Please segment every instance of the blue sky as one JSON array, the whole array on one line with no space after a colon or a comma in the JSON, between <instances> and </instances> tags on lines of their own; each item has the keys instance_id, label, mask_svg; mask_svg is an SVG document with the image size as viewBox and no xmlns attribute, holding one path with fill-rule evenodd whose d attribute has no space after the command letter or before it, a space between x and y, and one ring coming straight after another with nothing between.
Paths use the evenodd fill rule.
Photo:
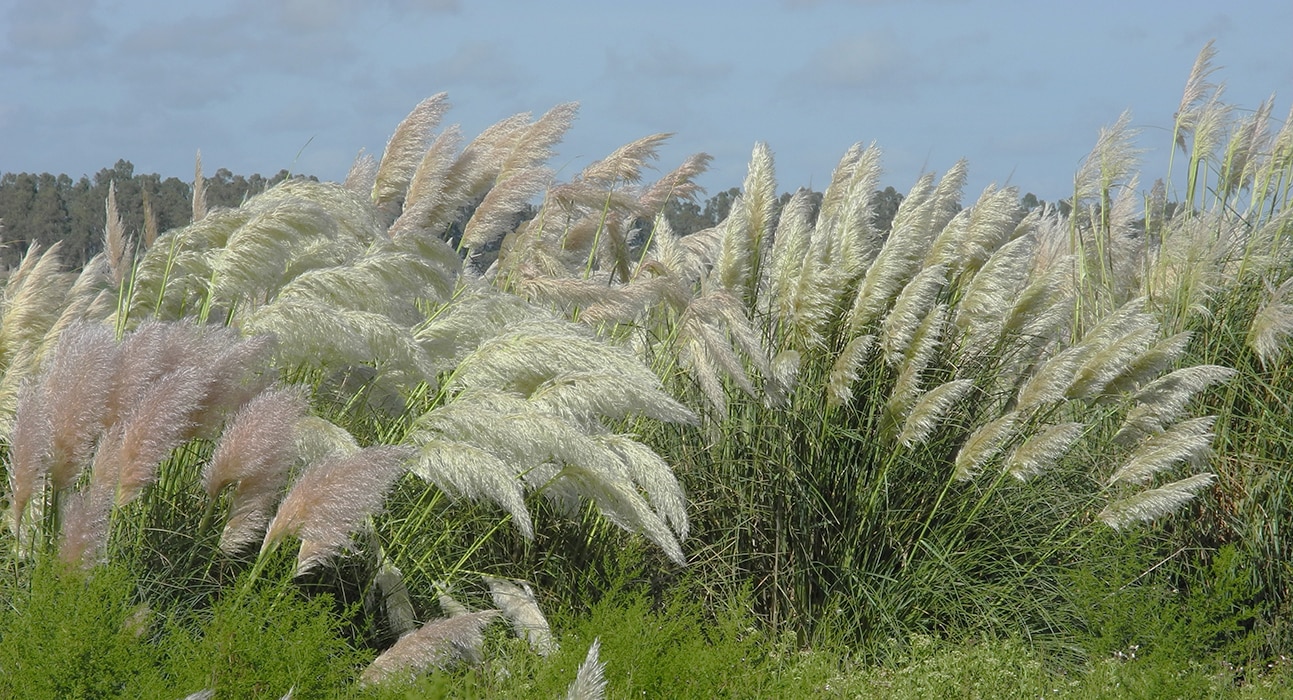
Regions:
<instances>
[{"instance_id":1,"label":"blue sky","mask_svg":"<svg viewBox=\"0 0 1293 700\"><path fill-rule=\"evenodd\" d=\"M661 131L677 134L661 153L661 172L698 150L715 156L711 171L700 180L712 192L740 184L753 143L766 141L776 156L779 188L824 187L838 158L853 142L877 142L884 152L885 182L905 191L923 170L942 172L962 156L970 161L969 199L990 182L1013 184L1051 200L1068 194L1076 168L1102 128L1128 109L1143 132L1145 188L1165 172L1172 117L1195 56L1208 39L1215 39L1228 102L1250 109L1275 92L1275 115L1288 115L1293 81L1293 0L1167 1L790 0L611 2L544 0L240 0L202 3L172 0L0 0L0 171L92 173L124 157L141 171L192 179L193 154L201 148L205 169L268 174L284 169L342 180L360 147L379 154L395 124L422 98L446 90L454 107L445 118L470 136L517 111L540 113L559 102L578 101L582 111L551 164L567 176L630 140Z\"/></svg>"}]
</instances>

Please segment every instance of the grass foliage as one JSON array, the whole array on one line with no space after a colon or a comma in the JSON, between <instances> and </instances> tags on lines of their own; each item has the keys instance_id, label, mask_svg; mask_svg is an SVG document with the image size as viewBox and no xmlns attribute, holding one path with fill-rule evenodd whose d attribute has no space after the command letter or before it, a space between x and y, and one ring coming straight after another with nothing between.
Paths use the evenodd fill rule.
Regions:
<instances>
[{"instance_id":1,"label":"grass foliage","mask_svg":"<svg viewBox=\"0 0 1293 700\"><path fill-rule=\"evenodd\" d=\"M778 196L773 152L759 143L728 217L712 229L676 235L665 212L696 197L709 156L699 153L651 182L645 177L666 134L639 138L561 183L546 163L577 112L573 104L505 119L468 142L454 126L436 131L449 106L444 94L422 101L396 129L381 159L359 158L344 184L288 180L230 210L205 206L199 160L191 224L136 243L124 229L110 189L103 253L77 272L62 271L57 247L31 246L0 297L0 424L5 482L0 690L26 697L152 696L208 690L240 697L434 694L592 697L661 691L677 697L851 695L1260 696L1288 678L1289 560L1289 342L1293 335L1293 123L1272 129L1271 101L1246 114L1221 103L1208 44L1192 71L1172 131L1183 164L1144 193L1128 116L1103 130L1060 207L1021 208L1018 190L993 186L966 200L966 162L921 177L882 226L880 149L858 144L844 154L824 192Z\"/></svg>"}]
</instances>

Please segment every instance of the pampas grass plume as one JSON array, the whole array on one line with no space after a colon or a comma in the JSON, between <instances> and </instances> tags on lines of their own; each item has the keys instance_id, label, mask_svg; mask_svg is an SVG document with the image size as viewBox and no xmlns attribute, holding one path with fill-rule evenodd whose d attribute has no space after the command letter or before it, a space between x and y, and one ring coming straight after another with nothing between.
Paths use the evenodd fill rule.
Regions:
<instances>
[{"instance_id":1,"label":"pampas grass plume","mask_svg":"<svg viewBox=\"0 0 1293 700\"><path fill-rule=\"evenodd\" d=\"M971 434L958 452L954 464L954 471L956 479L964 481L974 478L979 472L982 466L999 452L1015 433L1019 417L1018 411L1011 411L985 424Z\"/></svg>"},{"instance_id":2,"label":"pampas grass plume","mask_svg":"<svg viewBox=\"0 0 1293 700\"><path fill-rule=\"evenodd\" d=\"M604 664L599 661L600 638L595 638L578 670L576 678L567 689L566 700L600 700L605 697L607 682L604 673Z\"/></svg>"},{"instance_id":3,"label":"pampas grass plume","mask_svg":"<svg viewBox=\"0 0 1293 700\"><path fill-rule=\"evenodd\" d=\"M26 508L35 494L43 490L52 454L52 423L43 389L39 385L25 384L19 392L13 426L9 436L8 465L10 526L17 532Z\"/></svg>"},{"instance_id":4,"label":"pampas grass plume","mask_svg":"<svg viewBox=\"0 0 1293 700\"><path fill-rule=\"evenodd\" d=\"M417 630L402 637L392 646L374 660L363 672L360 679L361 685L373 685L402 675L410 679L427 670L444 668L457 661L478 655L483 642L483 630L500 612L496 610L486 610L429 621Z\"/></svg>"},{"instance_id":5,"label":"pampas grass plume","mask_svg":"<svg viewBox=\"0 0 1293 700\"><path fill-rule=\"evenodd\" d=\"M926 441L931 433L943 419L947 412L970 391L974 383L969 379L957 379L945 383L927 392L914 404L909 412L899 439L904 446L911 448Z\"/></svg>"},{"instance_id":6,"label":"pampas grass plume","mask_svg":"<svg viewBox=\"0 0 1293 700\"><path fill-rule=\"evenodd\" d=\"M298 558L298 572L302 572L326 561L350 545L350 535L368 517L379 509L389 489L404 471L411 450L403 447L375 445L350 455L333 454L310 466L298 479L287 494L266 531L261 552L273 549L285 536L294 535L303 541L302 550Z\"/></svg>"},{"instance_id":7,"label":"pampas grass plume","mask_svg":"<svg viewBox=\"0 0 1293 700\"><path fill-rule=\"evenodd\" d=\"M548 656L559 649L553 637L546 619L539 607L534 594L528 583L511 581L487 576L483 576L484 581L489 586L494 603L507 619L511 622L518 637L526 640L534 651L542 656Z\"/></svg>"},{"instance_id":8,"label":"pampas grass plume","mask_svg":"<svg viewBox=\"0 0 1293 700\"><path fill-rule=\"evenodd\" d=\"M1215 475L1210 473L1202 473L1157 488L1146 490L1111 504L1102 510L1098 516L1101 521L1116 529L1122 529L1134 523L1155 519L1171 513L1194 498L1200 490L1209 486L1215 481Z\"/></svg>"},{"instance_id":9,"label":"pampas grass plume","mask_svg":"<svg viewBox=\"0 0 1293 700\"><path fill-rule=\"evenodd\" d=\"M214 499L228 485L235 485L230 508L231 513L221 540L221 548L229 553L259 538L261 529L268 523L273 505L287 481L289 470L297 458L294 428L307 409L305 399L295 390L279 389L265 392L254 398L235 414L216 444L212 457L203 469L202 480L208 497Z\"/></svg>"},{"instance_id":10,"label":"pampas grass plume","mask_svg":"<svg viewBox=\"0 0 1293 700\"><path fill-rule=\"evenodd\" d=\"M1050 426L1030 437L1013 451L1006 462L1006 471L1021 481L1049 470L1069 450L1085 429L1085 424L1077 422L1070 422Z\"/></svg>"},{"instance_id":11,"label":"pampas grass plume","mask_svg":"<svg viewBox=\"0 0 1293 700\"><path fill-rule=\"evenodd\" d=\"M63 332L48 361L46 370L40 379L51 425L51 455L50 474L53 487L58 490L68 487L75 481L91 455L96 437L104 429L116 360L117 343L111 328L97 325L74 325Z\"/></svg>"},{"instance_id":12,"label":"pampas grass plume","mask_svg":"<svg viewBox=\"0 0 1293 700\"><path fill-rule=\"evenodd\" d=\"M1109 478L1108 485L1120 483L1141 484L1149 482L1157 473L1169 469L1182 461L1199 465L1211 455L1212 427L1216 416L1204 416L1181 421L1161 434L1148 437L1139 443L1126 463Z\"/></svg>"}]
</instances>

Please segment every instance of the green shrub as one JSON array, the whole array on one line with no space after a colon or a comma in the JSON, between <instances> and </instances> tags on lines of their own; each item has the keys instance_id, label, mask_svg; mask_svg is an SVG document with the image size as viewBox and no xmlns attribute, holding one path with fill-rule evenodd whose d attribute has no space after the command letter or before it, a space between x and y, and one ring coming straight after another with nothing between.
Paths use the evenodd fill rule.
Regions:
<instances>
[{"instance_id":1,"label":"green shrub","mask_svg":"<svg viewBox=\"0 0 1293 700\"><path fill-rule=\"evenodd\" d=\"M43 699L131 697L134 689L159 681L150 626L151 611L134 597L133 579L121 566L103 566L91 574L46 562L27 572L20 585L8 580L4 587L6 602L0 612L0 697Z\"/></svg>"}]
</instances>

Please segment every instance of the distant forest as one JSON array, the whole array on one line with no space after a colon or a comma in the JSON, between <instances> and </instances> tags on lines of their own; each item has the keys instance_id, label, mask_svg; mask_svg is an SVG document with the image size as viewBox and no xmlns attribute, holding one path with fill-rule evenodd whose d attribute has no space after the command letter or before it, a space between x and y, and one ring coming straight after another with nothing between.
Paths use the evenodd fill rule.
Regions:
<instances>
[{"instance_id":1,"label":"distant forest","mask_svg":"<svg viewBox=\"0 0 1293 700\"><path fill-rule=\"evenodd\" d=\"M130 161L118 160L114 166L75 180L64 174L3 173L0 177L0 266L11 269L34 241L46 246L62 240L61 256L69 267L78 268L101 250L106 217L105 206L110 183L114 183L117 206L127 231L137 237L144 231L148 215L154 217L157 231L164 231L188 224L192 217L192 184L171 176L163 180L159 174L138 174ZM204 178L206 201L209 207L232 207L290 176L285 169L268 178L256 173L247 178L222 168Z\"/></svg>"},{"instance_id":2,"label":"distant forest","mask_svg":"<svg viewBox=\"0 0 1293 700\"><path fill-rule=\"evenodd\" d=\"M193 184L171 176L163 180L159 174L138 174L129 160L118 160L114 166L75 180L64 174L0 173L0 270L15 267L32 242L47 246L62 240L61 256L68 268L78 268L101 250L106 219L105 208L109 187L114 182L118 210L128 233L139 240L152 219L153 232L162 232L191 223ZM285 169L268 178L258 174L243 177L223 168L203 178L207 207L233 207L291 176ZM727 216L740 190L732 187L701 202L672 201L666 214L675 233L684 235L717 225ZM885 231L903 198L892 186L876 192L875 225ZM783 205L791 195L782 195Z\"/></svg>"}]
</instances>

